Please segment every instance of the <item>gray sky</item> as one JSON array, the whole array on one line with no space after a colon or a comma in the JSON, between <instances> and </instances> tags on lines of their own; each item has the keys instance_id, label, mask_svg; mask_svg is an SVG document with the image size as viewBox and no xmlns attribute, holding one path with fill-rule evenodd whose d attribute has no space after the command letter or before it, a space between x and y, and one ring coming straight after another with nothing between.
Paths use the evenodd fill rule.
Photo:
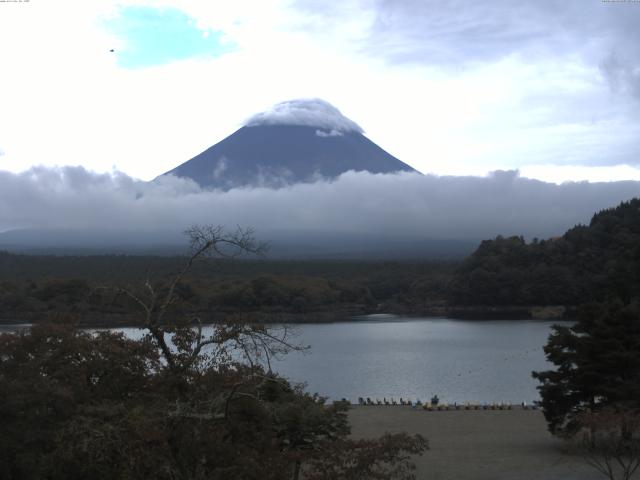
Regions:
<instances>
[{"instance_id":1,"label":"gray sky","mask_svg":"<svg viewBox=\"0 0 640 480\"><path fill-rule=\"evenodd\" d=\"M34 0L24 3L0 1L0 63L3 73L0 95L0 170L20 172L37 165L79 165L97 172L121 171L136 178L149 179L178 165L227 136L252 116L280 102L298 98L321 98L331 103L383 148L426 174L483 175L498 169L518 169L523 176L551 181L640 179L640 3L632 1L575 0L494 0L482 2L455 0L345 0L338 2L276 0L217 2L194 0L68 0L64 3Z\"/></svg>"}]
</instances>

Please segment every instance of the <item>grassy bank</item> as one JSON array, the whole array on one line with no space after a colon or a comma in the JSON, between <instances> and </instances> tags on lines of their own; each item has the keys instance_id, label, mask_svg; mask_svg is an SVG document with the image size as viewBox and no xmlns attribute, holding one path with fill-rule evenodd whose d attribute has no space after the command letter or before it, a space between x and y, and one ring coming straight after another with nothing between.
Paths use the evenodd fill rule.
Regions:
<instances>
[{"instance_id":1,"label":"grassy bank","mask_svg":"<svg viewBox=\"0 0 640 480\"><path fill-rule=\"evenodd\" d=\"M429 439L430 449L421 457L416 459L419 479L442 480L593 480L602 478L578 456L566 453L566 446L548 433L542 412L538 410L479 410L429 411L417 410L404 406L389 407L381 406L353 406L349 413L353 436L357 438L373 438L385 432L399 432L418 433Z\"/></svg>"}]
</instances>

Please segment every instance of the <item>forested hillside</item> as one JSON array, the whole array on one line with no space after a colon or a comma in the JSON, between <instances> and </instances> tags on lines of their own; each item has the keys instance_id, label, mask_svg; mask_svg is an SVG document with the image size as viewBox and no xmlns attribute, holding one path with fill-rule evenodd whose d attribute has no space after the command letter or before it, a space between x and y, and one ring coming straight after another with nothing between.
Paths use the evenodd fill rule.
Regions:
<instances>
[{"instance_id":1,"label":"forested hillside","mask_svg":"<svg viewBox=\"0 0 640 480\"><path fill-rule=\"evenodd\" d=\"M182 300L180 308L209 320L233 313L255 313L256 321L294 320L298 321L343 318L353 315L378 312L420 313L442 308L455 263L432 261L277 261L248 259L232 261L204 261L195 265L188 278L181 282L178 291ZM72 314L84 323L130 323L129 313L137 311L129 299L116 296L100 287L141 286L147 277L153 282L162 280L175 273L184 261L183 257L131 256L118 255L78 256L42 256L20 255L0 252L0 320L11 321L19 320L42 321L51 315Z\"/></svg>"},{"instance_id":2,"label":"forested hillside","mask_svg":"<svg viewBox=\"0 0 640 480\"><path fill-rule=\"evenodd\" d=\"M457 305L577 305L594 300L602 300L608 297L618 297L625 301L640 295L640 199L635 198L616 207L596 213L588 226L580 225L568 230L563 236L546 240L535 239L528 244L522 237L497 238L483 241L475 252L462 263L449 287L449 301Z\"/></svg>"}]
</instances>

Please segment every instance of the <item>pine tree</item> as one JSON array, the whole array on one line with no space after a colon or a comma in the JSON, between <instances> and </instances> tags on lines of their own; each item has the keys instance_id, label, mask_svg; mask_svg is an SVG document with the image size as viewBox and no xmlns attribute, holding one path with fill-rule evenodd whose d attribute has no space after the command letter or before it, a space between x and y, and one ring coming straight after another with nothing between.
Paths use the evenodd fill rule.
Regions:
<instances>
[{"instance_id":1,"label":"pine tree","mask_svg":"<svg viewBox=\"0 0 640 480\"><path fill-rule=\"evenodd\" d=\"M580 310L577 323L571 327L555 326L545 348L546 358L556 366L556 370L533 372L533 376L541 382L539 389L542 399L541 403L550 431L555 434L570 436L580 428L580 416L587 412L596 412L606 407L640 409L640 305L637 301L626 305L620 299L603 303L594 303L583 306Z\"/></svg>"}]
</instances>

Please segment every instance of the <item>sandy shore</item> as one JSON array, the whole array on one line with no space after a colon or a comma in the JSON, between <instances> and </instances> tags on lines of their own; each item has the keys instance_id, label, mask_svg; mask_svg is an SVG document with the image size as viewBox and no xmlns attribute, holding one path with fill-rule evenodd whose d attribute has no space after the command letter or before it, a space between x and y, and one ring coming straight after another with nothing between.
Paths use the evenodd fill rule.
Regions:
<instances>
[{"instance_id":1,"label":"sandy shore","mask_svg":"<svg viewBox=\"0 0 640 480\"><path fill-rule=\"evenodd\" d=\"M604 478L579 457L564 453L563 443L548 434L542 412L529 410L435 411L430 412L402 406L354 406L349 413L353 437L374 437L386 432L397 432L420 433L429 440L430 450L416 460L418 479L441 480L596 480Z\"/></svg>"}]
</instances>

